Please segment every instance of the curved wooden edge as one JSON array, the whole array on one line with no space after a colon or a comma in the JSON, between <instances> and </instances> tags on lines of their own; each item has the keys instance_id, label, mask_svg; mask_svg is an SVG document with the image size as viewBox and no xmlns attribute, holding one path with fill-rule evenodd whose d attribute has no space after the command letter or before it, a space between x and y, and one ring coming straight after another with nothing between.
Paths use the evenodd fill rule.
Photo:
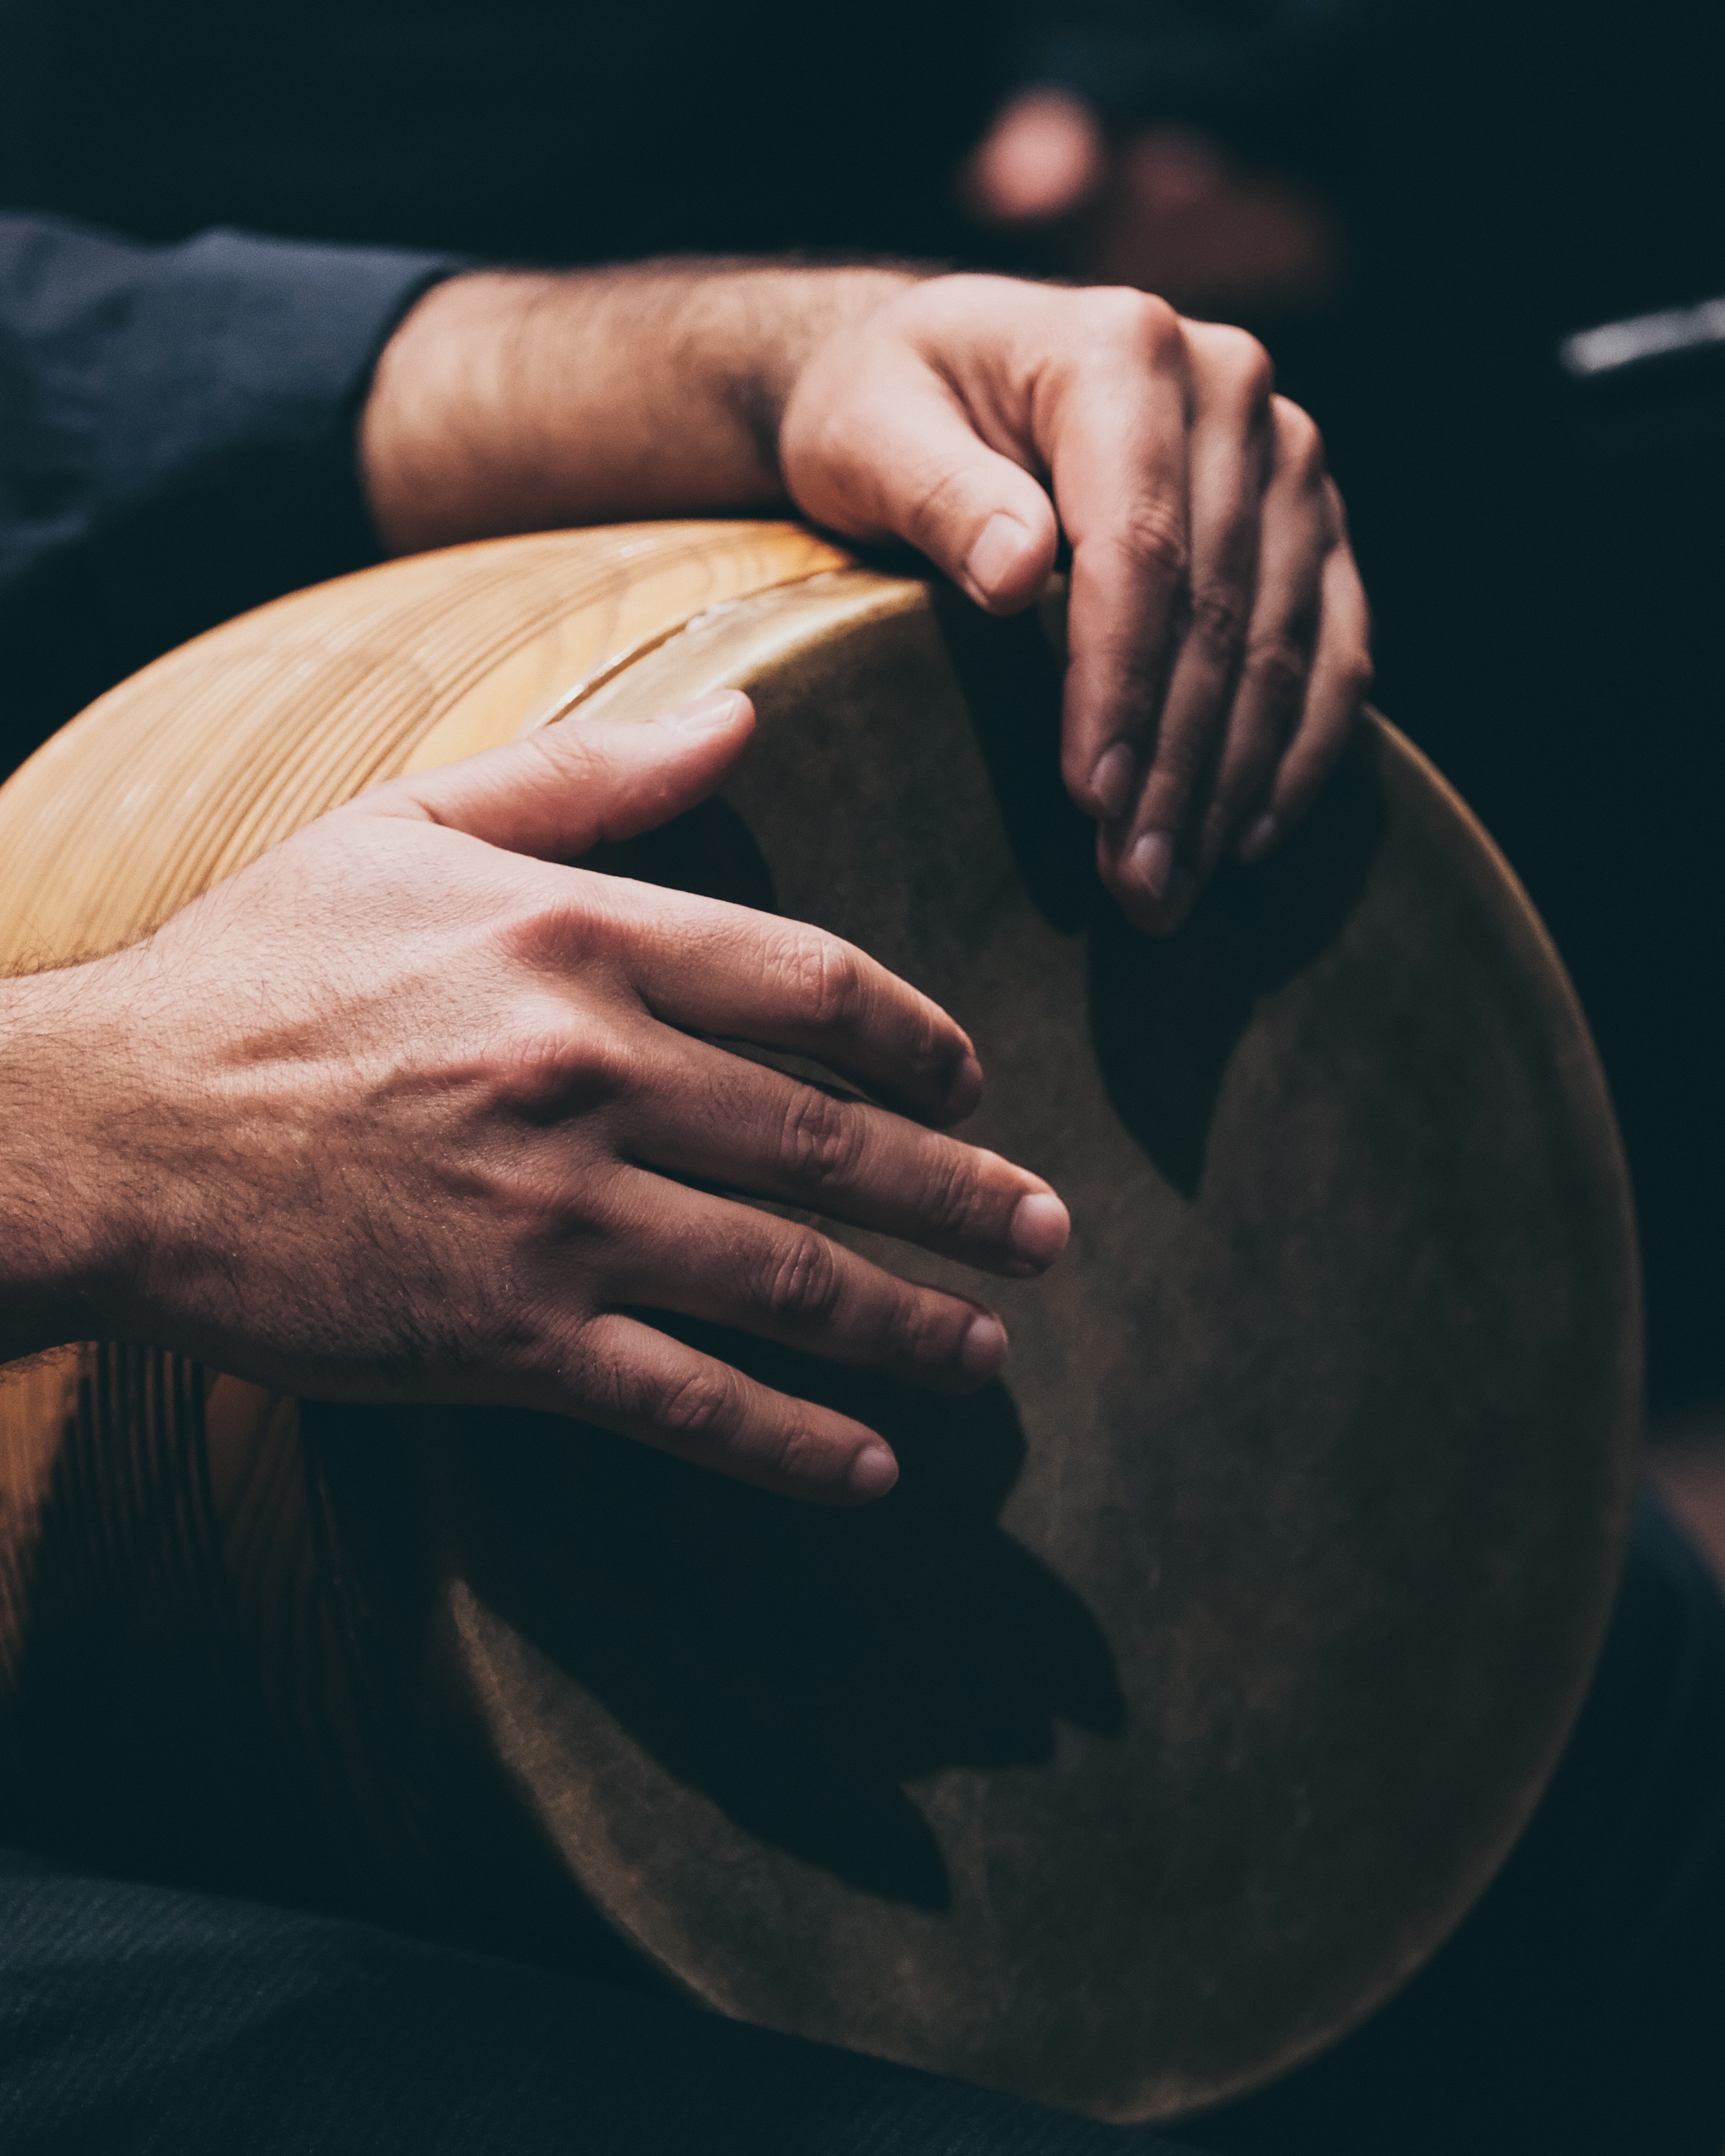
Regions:
<instances>
[{"instance_id":1,"label":"curved wooden edge","mask_svg":"<svg viewBox=\"0 0 1725 2156\"><path fill-rule=\"evenodd\" d=\"M637 663L610 672L555 714L633 719L650 717L670 705L723 688L747 688L770 667L816 637L896 613L912 611L927 603L927 583L852 567L802 580L795 588L762 592L705 609L660 638Z\"/></svg>"},{"instance_id":2,"label":"curved wooden edge","mask_svg":"<svg viewBox=\"0 0 1725 2156\"><path fill-rule=\"evenodd\" d=\"M525 651L468 691L414 747L400 767L404 773L433 769L565 716L643 656L712 608L854 566L854 557L798 525L694 527L694 542L687 551L665 552L649 563L633 556L633 572L608 602L601 635L591 637L589 648L560 654L565 673L552 686L528 680ZM711 543L715 527L727 535L723 549ZM659 527L636 527L655 539Z\"/></svg>"},{"instance_id":3,"label":"curved wooden edge","mask_svg":"<svg viewBox=\"0 0 1725 2156\"><path fill-rule=\"evenodd\" d=\"M379 566L272 603L173 651L96 701L0 787L0 972L95 956L136 937L306 822L403 768L424 768L513 737L526 724L561 709L704 608L846 567L852 557L794 524L681 522L500 539Z\"/></svg>"},{"instance_id":4,"label":"curved wooden edge","mask_svg":"<svg viewBox=\"0 0 1725 2156\"><path fill-rule=\"evenodd\" d=\"M397 769L426 769L502 742L557 715L703 610L847 567L854 557L801 526L778 521L686 521L506 537L380 564L269 603L176 649L106 693L54 736L0 789L0 973L71 962L131 941L300 825ZM0 1369L0 1691L5 1688L23 1622L29 1561L68 1414L90 1351L77 1342ZM231 1422L267 1422L275 1396L233 1378L223 1380ZM318 675L334 676L336 692L318 700Z\"/></svg>"}]
</instances>

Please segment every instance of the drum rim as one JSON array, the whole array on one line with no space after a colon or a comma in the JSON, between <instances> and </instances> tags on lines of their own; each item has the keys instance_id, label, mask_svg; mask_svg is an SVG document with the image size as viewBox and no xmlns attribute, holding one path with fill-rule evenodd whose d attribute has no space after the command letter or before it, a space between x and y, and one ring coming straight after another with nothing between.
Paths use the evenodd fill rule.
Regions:
<instances>
[{"instance_id":1,"label":"drum rim","mask_svg":"<svg viewBox=\"0 0 1725 2156\"><path fill-rule=\"evenodd\" d=\"M709 685L750 689L826 634L926 608L931 580L846 567L701 613L560 711L584 709L611 717L643 717L670 700L669 673L679 697ZM1097 2109L1095 2114L1128 2124L1154 2124L1194 2115L1268 2085L1333 2046L1373 2016L1428 1963L1481 1900L1543 1798L1584 1704L1613 1609L1630 1517L1640 1409L1625 1407L1614 1450L1620 1466L1607 1539L1614 1556L1599 1569L1589 1607L1576 1614L1577 1636L1589 1639L1565 1700L1553 1709L1543 1774L1505 1810L1495 1850L1452 1897L1446 1915L1360 1999L1352 2014L1317 2036L1296 2041L1236 2079L1178 2102ZM1452 819L1458 846L1526 944L1529 964L1546 982L1588 1094L1589 1142L1604 1177L1614 1183L1631 1306L1623 1312L1626 1398L1639 1399L1641 1319L1629 1178L1603 1074L1576 993L1543 921L1481 821L1426 757L1378 712L1368 709L1361 724L1371 749L1396 766L1425 794L1432 817ZM654 1968L706 2005L729 2010L691 1973L664 1960L613 1897L597 1890L574 1844L547 1810L507 1696L510 1689L481 1640L488 1614L465 1581L449 1577L443 1609L465 1686L490 1732L508 1778L603 1916ZM701 648L729 653L739 642L747 654L706 670L696 687L685 674L688 659ZM752 617L766 624L759 644L748 644Z\"/></svg>"}]
</instances>

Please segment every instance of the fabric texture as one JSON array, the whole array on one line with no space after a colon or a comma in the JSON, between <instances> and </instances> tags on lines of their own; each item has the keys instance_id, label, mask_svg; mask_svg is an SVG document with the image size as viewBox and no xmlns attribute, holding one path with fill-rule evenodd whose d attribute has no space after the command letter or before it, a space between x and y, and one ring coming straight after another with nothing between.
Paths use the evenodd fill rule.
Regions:
<instances>
[{"instance_id":1,"label":"fabric texture","mask_svg":"<svg viewBox=\"0 0 1725 2156\"><path fill-rule=\"evenodd\" d=\"M0 217L0 638L8 685L0 712L0 769L8 768L93 696L167 648L270 597L377 558L354 462L354 420L379 351L413 299L457 264L449 257L274 241L217 229L173 247L141 246L51 218Z\"/></svg>"},{"instance_id":2,"label":"fabric texture","mask_svg":"<svg viewBox=\"0 0 1725 2156\"><path fill-rule=\"evenodd\" d=\"M22 1858L0 1859L0 2143L12 2156L1126 2156L1168 2145L911 2071L533 1970L316 1917L60 1874Z\"/></svg>"}]
</instances>

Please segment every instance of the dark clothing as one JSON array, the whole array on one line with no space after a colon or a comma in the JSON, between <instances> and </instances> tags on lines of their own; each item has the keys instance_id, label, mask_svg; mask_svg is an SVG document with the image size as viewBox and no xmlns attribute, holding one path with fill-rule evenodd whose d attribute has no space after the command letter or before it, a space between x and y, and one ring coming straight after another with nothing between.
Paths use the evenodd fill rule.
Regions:
<instances>
[{"instance_id":1,"label":"dark clothing","mask_svg":"<svg viewBox=\"0 0 1725 2156\"><path fill-rule=\"evenodd\" d=\"M1123 2156L1171 2144L716 2019L681 2003L328 1919L74 1875L24 1858L0 1859L0 2143L10 2156L265 2155L563 2156ZM1265 2156L1718 2156L1725 2123L1725 1609L1707 1571L1659 1512L1644 1507L1600 1675L1555 1784L1503 1873L1463 1928L1420 1976L1352 2038L1260 2096L1174 2130L1181 2148Z\"/></svg>"},{"instance_id":2,"label":"dark clothing","mask_svg":"<svg viewBox=\"0 0 1725 2156\"><path fill-rule=\"evenodd\" d=\"M1050 2112L959 2085L511 1964L407 1940L368 1928L152 1888L76 1878L20 1858L0 1858L0 2141L10 2156L1128 2156L1145 2153L1143 2136Z\"/></svg>"},{"instance_id":3,"label":"dark clothing","mask_svg":"<svg viewBox=\"0 0 1725 2156\"><path fill-rule=\"evenodd\" d=\"M448 265L434 256L300 245L218 231L170 248L144 247L44 220L0 218L0 769L8 768L91 697L164 649L261 601L377 558L355 463L354 420L378 352L408 305Z\"/></svg>"}]
</instances>

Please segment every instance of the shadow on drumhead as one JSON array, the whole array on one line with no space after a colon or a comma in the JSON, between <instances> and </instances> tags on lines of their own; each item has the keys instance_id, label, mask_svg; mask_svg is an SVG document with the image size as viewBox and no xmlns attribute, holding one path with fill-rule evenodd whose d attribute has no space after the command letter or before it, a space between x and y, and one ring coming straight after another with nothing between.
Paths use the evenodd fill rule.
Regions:
<instances>
[{"instance_id":1,"label":"shadow on drumhead","mask_svg":"<svg viewBox=\"0 0 1725 2156\"><path fill-rule=\"evenodd\" d=\"M947 1768L998 1769L1048 1760L1061 1721L1104 1736L1121 1730L1124 1710L1114 1661L1100 1627L1081 1598L998 1524L998 1513L1022 1470L1025 1444L1009 1394L999 1382L966 1402L939 1399L705 1327L678 1331L785 1390L818 1397L888 1433L903 1465L901 1485L882 1502L855 1511L813 1507L768 1495L610 1435L529 1414L487 1418L484 1443L465 1445L462 1474L477 1502L469 1517L470 1584L501 1616L605 1707L678 1781L701 1791L750 1835L875 1895L933 1910L947 1906L951 1886L937 1842L906 1784Z\"/></svg>"},{"instance_id":2,"label":"shadow on drumhead","mask_svg":"<svg viewBox=\"0 0 1725 2156\"><path fill-rule=\"evenodd\" d=\"M1388 822L1380 781L1363 757L1346 761L1316 809L1278 854L1260 869L1224 868L1178 936L1153 939L1135 933L1112 905L1098 906L1092 923L1090 951L1090 1009L1093 1046L1109 1099L1122 1123L1168 1181L1189 1200L1199 1195L1212 1122L1230 1062L1261 1000L1296 978L1336 942L1363 894Z\"/></svg>"},{"instance_id":3,"label":"shadow on drumhead","mask_svg":"<svg viewBox=\"0 0 1725 2156\"><path fill-rule=\"evenodd\" d=\"M458 1562L474 1594L685 1787L700 1791L750 1836L880 1897L936 1911L952 1900L946 1860L913 1791L919 1779L955 1769L993 1772L1049 1761L1061 1722L1103 1738L1121 1732L1126 1713L1111 1647L1085 1599L999 1524L1024 1463L1025 1441L1011 1394L999 1383L957 1403L742 1337L641 1313L783 1392L821 1401L883 1432L900 1455L902 1480L886 1501L856 1511L814 1508L775 1498L606 1434L519 1413L459 1419L446 1487L459 1490ZM1350 757L1307 825L1266 868L1224 871L1180 936L1160 942L1135 935L1100 886L1091 829L1059 781L1059 667L1036 617L1003 624L937 601L937 619L1014 857L1041 917L1065 937L1089 933L1089 998L1094 1046L1109 1099L1132 1138L1187 1199L1197 1196L1210 1127L1228 1066L1260 1003L1333 945L1359 901L1386 825L1381 790L1366 757ZM591 866L775 911L774 875L751 828L728 803L711 801L663 829L586 857Z\"/></svg>"},{"instance_id":4,"label":"shadow on drumhead","mask_svg":"<svg viewBox=\"0 0 1725 2156\"><path fill-rule=\"evenodd\" d=\"M1198 1196L1212 1121L1230 1062L1262 999L1291 980L1335 943L1361 899L1388 824L1381 781L1369 757L1357 749L1345 757L1313 809L1267 864L1224 866L1177 936L1148 938L1132 930L1102 886L1096 869L1094 825L1070 802L1060 773L1061 673L1040 617L993 620L947 587L932 588L940 639L964 698L1003 829L1025 887L1047 925L1067 937L1089 929L1091 1042L1106 1093L1122 1124L1168 1182L1189 1200ZM727 803L711 799L658 830L589 853L584 865L773 912L778 910L773 873L752 831ZM762 1059L818 1078L805 1066L769 1054Z\"/></svg>"},{"instance_id":5,"label":"shadow on drumhead","mask_svg":"<svg viewBox=\"0 0 1725 2156\"><path fill-rule=\"evenodd\" d=\"M1137 934L1105 891L1096 870L1094 826L1070 802L1060 770L1061 679L1055 654L1037 614L993 621L950 589L937 588L934 603L942 641L968 706L975 735L1018 870L1045 921L1065 935L1090 927L1091 1039L1110 1100L1126 1127L1175 1189L1192 1199L1199 1189L1209 1132L1229 1062L1261 999L1294 978L1333 943L1359 901L1388 823L1380 782L1365 756L1347 757L1313 810L1270 862L1254 869L1225 865L1178 934L1162 939Z\"/></svg>"}]
</instances>

